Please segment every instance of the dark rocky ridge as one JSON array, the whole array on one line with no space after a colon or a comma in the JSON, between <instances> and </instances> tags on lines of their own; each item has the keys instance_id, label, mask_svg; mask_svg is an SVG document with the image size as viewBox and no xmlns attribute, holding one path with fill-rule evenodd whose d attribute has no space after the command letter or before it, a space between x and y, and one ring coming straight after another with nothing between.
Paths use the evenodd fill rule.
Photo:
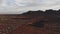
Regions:
<instances>
[{"instance_id":1,"label":"dark rocky ridge","mask_svg":"<svg viewBox=\"0 0 60 34\"><path fill-rule=\"evenodd\" d=\"M60 10L56 10L48 9L50 10L41 11L43 10L33 11L29 11L25 13L22 14L24 15L38 15L49 16L60 16Z\"/></svg>"}]
</instances>

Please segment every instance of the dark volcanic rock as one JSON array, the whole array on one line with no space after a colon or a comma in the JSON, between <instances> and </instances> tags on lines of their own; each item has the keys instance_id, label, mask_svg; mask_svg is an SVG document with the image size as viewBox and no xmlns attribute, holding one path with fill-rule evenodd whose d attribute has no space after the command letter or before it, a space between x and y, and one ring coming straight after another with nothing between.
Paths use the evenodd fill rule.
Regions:
<instances>
[{"instance_id":1,"label":"dark volcanic rock","mask_svg":"<svg viewBox=\"0 0 60 34\"><path fill-rule=\"evenodd\" d=\"M44 27L44 21L38 21L40 22L36 22L28 25L35 27L41 27L39 28Z\"/></svg>"},{"instance_id":2,"label":"dark volcanic rock","mask_svg":"<svg viewBox=\"0 0 60 34\"><path fill-rule=\"evenodd\" d=\"M25 13L22 14L25 15L31 15L36 16L34 15L40 16L38 15L42 16L41 15L45 16L43 15L48 16L60 16L60 10L56 10L48 9L50 10L41 11L43 10L33 11L29 11Z\"/></svg>"}]
</instances>

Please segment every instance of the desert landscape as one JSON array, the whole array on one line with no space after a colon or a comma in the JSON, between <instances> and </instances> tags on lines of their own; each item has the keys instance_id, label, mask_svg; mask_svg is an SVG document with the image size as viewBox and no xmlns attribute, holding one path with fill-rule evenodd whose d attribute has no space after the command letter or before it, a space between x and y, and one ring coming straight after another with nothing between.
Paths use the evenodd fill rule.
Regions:
<instances>
[{"instance_id":1,"label":"desert landscape","mask_svg":"<svg viewBox=\"0 0 60 34\"><path fill-rule=\"evenodd\" d=\"M51 10L46 10L45 12L40 10L36 11L29 11L25 13L21 14L1 14L0 17L0 34L60 34L60 10L56 11L56 10L49 9Z\"/></svg>"}]
</instances>

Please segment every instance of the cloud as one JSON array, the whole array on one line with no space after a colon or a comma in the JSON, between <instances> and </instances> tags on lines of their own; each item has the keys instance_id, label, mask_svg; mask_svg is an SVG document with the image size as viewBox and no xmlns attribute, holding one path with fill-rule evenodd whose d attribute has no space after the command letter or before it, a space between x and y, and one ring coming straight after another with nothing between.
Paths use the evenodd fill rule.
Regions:
<instances>
[{"instance_id":1,"label":"cloud","mask_svg":"<svg viewBox=\"0 0 60 34\"><path fill-rule=\"evenodd\" d=\"M40 10L53 9L60 9L60 0L0 0L0 14L20 14L28 11L29 10L39 10L40 8Z\"/></svg>"}]
</instances>

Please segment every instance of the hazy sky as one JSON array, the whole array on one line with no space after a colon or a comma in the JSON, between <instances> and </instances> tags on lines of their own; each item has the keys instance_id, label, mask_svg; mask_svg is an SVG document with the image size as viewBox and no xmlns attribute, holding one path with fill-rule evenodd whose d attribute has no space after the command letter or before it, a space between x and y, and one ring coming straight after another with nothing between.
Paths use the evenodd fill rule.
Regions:
<instances>
[{"instance_id":1,"label":"hazy sky","mask_svg":"<svg viewBox=\"0 0 60 34\"><path fill-rule=\"evenodd\" d=\"M60 0L0 0L0 14L18 14L26 12L29 10L40 10L53 9L60 9Z\"/></svg>"}]
</instances>

